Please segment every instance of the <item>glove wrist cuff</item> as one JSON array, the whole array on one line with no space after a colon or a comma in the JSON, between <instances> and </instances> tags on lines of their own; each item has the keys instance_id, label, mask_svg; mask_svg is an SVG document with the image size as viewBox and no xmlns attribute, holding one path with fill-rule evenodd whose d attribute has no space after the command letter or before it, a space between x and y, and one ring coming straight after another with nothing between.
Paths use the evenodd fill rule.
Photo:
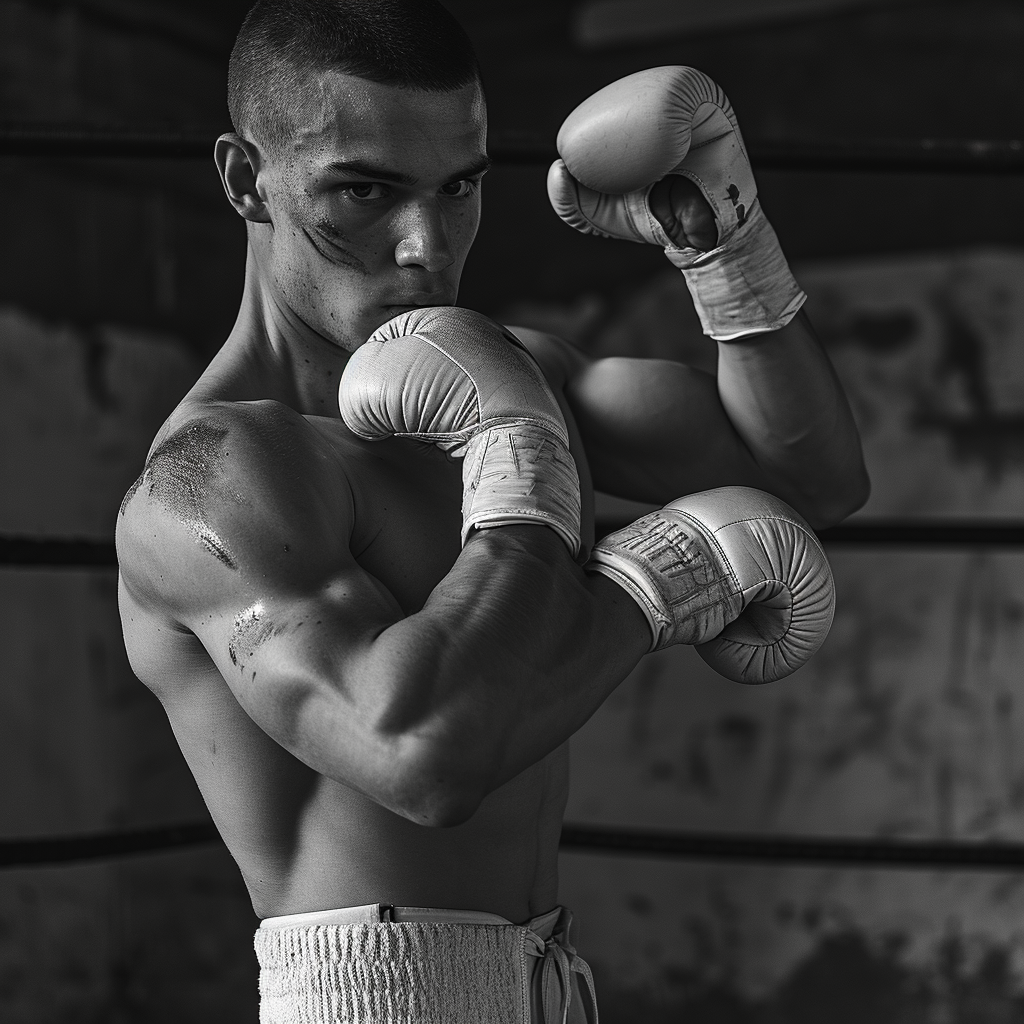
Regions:
<instances>
[{"instance_id":1,"label":"glove wrist cuff","mask_svg":"<svg viewBox=\"0 0 1024 1024\"><path fill-rule=\"evenodd\" d=\"M635 579L628 566L624 566L612 552L595 548L584 568L585 572L601 574L615 582L631 596L644 615L652 634L652 641L647 653L652 653L667 645L665 638L670 623L660 611L660 601L643 586L640 579Z\"/></svg>"},{"instance_id":2,"label":"glove wrist cuff","mask_svg":"<svg viewBox=\"0 0 1024 1024\"><path fill-rule=\"evenodd\" d=\"M576 464L564 438L552 428L536 421L513 420L487 426L476 433L466 446L463 467L463 545L472 528L484 529L517 523L538 523L549 526L557 532L575 559L580 547L580 487Z\"/></svg>"},{"instance_id":3,"label":"glove wrist cuff","mask_svg":"<svg viewBox=\"0 0 1024 1024\"><path fill-rule=\"evenodd\" d=\"M666 256L682 272L706 335L723 342L780 329L791 321L806 301L806 296L794 278L771 225L756 200L746 223L717 248L707 252L690 249L666 248Z\"/></svg>"},{"instance_id":4,"label":"glove wrist cuff","mask_svg":"<svg viewBox=\"0 0 1024 1024\"><path fill-rule=\"evenodd\" d=\"M653 633L652 651L676 644L701 644L715 637L742 611L743 602L737 583L715 541L690 518L671 509L664 509L647 515L630 525L603 538L595 547L585 569L603 574L614 580L634 598L647 618Z\"/></svg>"}]
</instances>

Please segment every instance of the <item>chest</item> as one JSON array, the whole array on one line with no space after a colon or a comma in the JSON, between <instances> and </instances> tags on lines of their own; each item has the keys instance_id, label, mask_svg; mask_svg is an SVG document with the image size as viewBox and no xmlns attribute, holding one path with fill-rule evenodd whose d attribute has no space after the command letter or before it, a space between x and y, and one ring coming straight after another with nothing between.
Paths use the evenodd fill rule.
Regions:
<instances>
[{"instance_id":1,"label":"chest","mask_svg":"<svg viewBox=\"0 0 1024 1024\"><path fill-rule=\"evenodd\" d=\"M401 438L365 442L349 435L346 447L346 471L353 493L355 515L351 551L360 565L387 586L407 615L420 609L435 586L451 570L462 549L462 460L449 459L444 452L432 445ZM594 543L593 489L583 444L566 402L558 395L570 436L570 446L580 478L583 540L587 552Z\"/></svg>"}]
</instances>

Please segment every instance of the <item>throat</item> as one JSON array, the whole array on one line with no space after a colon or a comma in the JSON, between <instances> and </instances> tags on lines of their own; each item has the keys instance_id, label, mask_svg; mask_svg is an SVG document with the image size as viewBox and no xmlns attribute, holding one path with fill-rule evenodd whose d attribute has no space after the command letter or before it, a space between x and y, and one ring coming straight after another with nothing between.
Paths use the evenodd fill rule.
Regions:
<instances>
[{"instance_id":1,"label":"throat","mask_svg":"<svg viewBox=\"0 0 1024 1024\"><path fill-rule=\"evenodd\" d=\"M307 416L321 416L336 419L340 418L338 402L338 390L341 374L341 367L311 366L308 372L297 374L293 380L295 391L296 411Z\"/></svg>"}]
</instances>

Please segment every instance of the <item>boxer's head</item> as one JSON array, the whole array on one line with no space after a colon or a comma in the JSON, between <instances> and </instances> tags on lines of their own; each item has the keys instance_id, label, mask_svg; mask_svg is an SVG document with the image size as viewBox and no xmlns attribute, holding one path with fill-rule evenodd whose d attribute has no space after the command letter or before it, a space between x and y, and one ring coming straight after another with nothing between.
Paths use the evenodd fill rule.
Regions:
<instances>
[{"instance_id":1,"label":"boxer's head","mask_svg":"<svg viewBox=\"0 0 1024 1024\"><path fill-rule=\"evenodd\" d=\"M436 0L260 0L247 16L234 47L229 70L229 107L235 131L218 140L217 159L230 200L248 223L251 251L262 280L295 316L335 343L354 349L381 324L409 306L454 303L463 264L476 233L480 208L479 183L485 169L486 114L476 59L464 31Z\"/></svg>"}]
</instances>

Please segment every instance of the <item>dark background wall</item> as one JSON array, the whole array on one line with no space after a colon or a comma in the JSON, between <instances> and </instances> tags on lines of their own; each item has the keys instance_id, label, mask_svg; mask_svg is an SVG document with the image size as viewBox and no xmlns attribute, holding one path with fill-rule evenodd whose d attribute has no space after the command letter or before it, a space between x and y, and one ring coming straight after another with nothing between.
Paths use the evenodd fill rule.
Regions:
<instances>
[{"instance_id":1,"label":"dark background wall","mask_svg":"<svg viewBox=\"0 0 1024 1024\"><path fill-rule=\"evenodd\" d=\"M607 824L730 831L992 839L1024 839L1024 778L1018 756L1021 629L1020 557L1009 553L834 553L841 607L829 646L809 671L764 692L723 688L686 652L647 660L576 743L571 818ZM224 200L211 161L1 158L4 254L0 293L0 533L109 538L120 497L138 472L152 434L231 327L241 287L245 229ZM1018 516L1024 499L1024 183L1019 176L758 171L761 199L795 265L864 429L875 490L867 515ZM1022 1014L1019 876L851 871L683 863L565 854L563 896L578 909L609 1020L761 1021L786 1019L1006 1021ZM656 43L587 50L574 43L575 3L451 1L482 57L496 151L546 150L569 109L619 75L662 63L692 63L724 84L750 143L923 138L1020 138L1024 109L1024 8L1017 2L864 3L818 17L744 20ZM13 1021L255 1020L254 918L232 862L214 846L93 864L0 872L0 1018ZM111 572L0 569L0 615L7 639L0 692L0 835L9 838L124 829L200 820L205 812L154 699L131 677L121 647ZM9 125L209 137L229 127L223 99L227 53L246 4L173 0L0 0L0 118ZM484 223L464 280L463 304L557 329L594 351L706 356L684 290L657 250L579 237L553 217L544 194L545 163L499 162L486 180Z\"/></svg>"}]
</instances>

